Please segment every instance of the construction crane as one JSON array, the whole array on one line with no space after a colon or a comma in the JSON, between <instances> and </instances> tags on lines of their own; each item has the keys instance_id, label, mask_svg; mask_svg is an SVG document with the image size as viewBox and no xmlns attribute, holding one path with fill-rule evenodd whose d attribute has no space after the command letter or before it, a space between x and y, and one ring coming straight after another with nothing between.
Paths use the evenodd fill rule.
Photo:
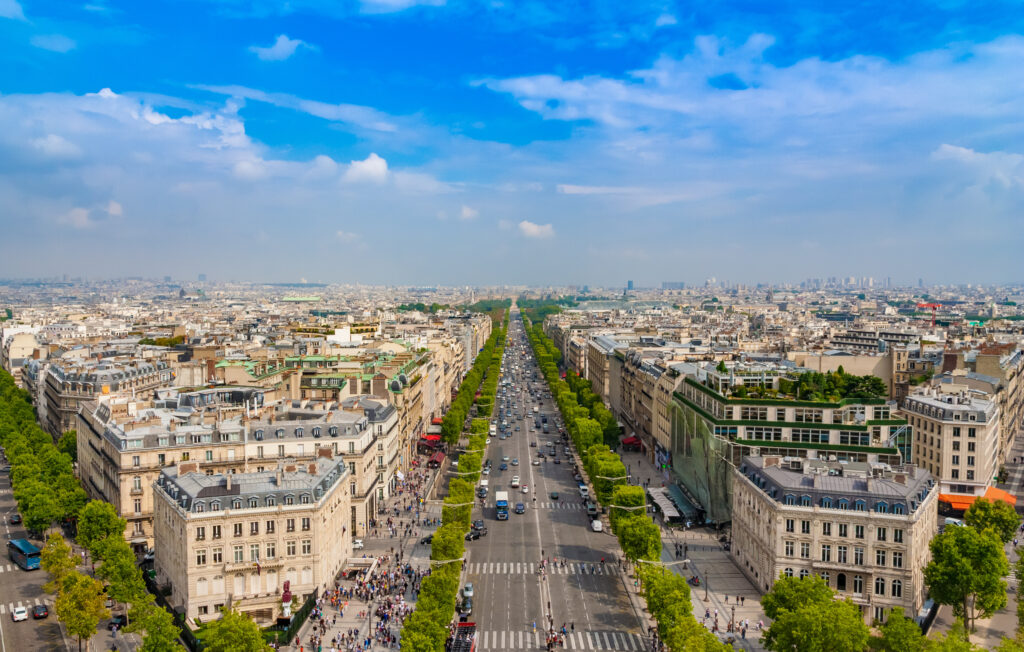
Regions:
<instances>
[{"instance_id":1,"label":"construction crane","mask_svg":"<svg viewBox=\"0 0 1024 652\"><path fill-rule=\"evenodd\" d=\"M931 323L931 327L935 328L936 322L936 313L937 309L942 307L942 304L932 303L918 303L917 308L930 309L932 314Z\"/></svg>"}]
</instances>

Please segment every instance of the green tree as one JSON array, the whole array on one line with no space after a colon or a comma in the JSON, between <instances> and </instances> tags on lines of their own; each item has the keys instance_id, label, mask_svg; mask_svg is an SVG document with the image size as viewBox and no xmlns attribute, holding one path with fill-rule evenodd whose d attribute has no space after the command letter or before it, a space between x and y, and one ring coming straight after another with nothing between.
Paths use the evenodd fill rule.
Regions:
<instances>
[{"instance_id":1,"label":"green tree","mask_svg":"<svg viewBox=\"0 0 1024 652\"><path fill-rule=\"evenodd\" d=\"M262 652L272 649L264 639L261 629L248 615L235 610L230 606L226 606L221 609L221 618L207 623L201 631L201 638L204 644L204 652Z\"/></svg>"},{"instance_id":2,"label":"green tree","mask_svg":"<svg viewBox=\"0 0 1024 652\"><path fill-rule=\"evenodd\" d=\"M64 577L70 572L76 570L79 559L73 552L70 546L59 533L53 532L49 537L41 552L40 566L50 577L50 582L43 586L46 591L53 593L57 592Z\"/></svg>"},{"instance_id":3,"label":"green tree","mask_svg":"<svg viewBox=\"0 0 1024 652\"><path fill-rule=\"evenodd\" d=\"M59 451L69 456L72 461L77 461L77 431L72 429L63 433L58 442L57 447Z\"/></svg>"},{"instance_id":4,"label":"green tree","mask_svg":"<svg viewBox=\"0 0 1024 652\"><path fill-rule=\"evenodd\" d=\"M450 525L444 525L437 530L434 534L431 546L431 560L444 560L457 559L463 556L464 548L464 539L463 530L455 524Z\"/></svg>"},{"instance_id":5,"label":"green tree","mask_svg":"<svg viewBox=\"0 0 1024 652\"><path fill-rule=\"evenodd\" d=\"M61 507L50 488L40 482L32 482L30 488L26 487L26 494L23 499L19 501L26 528L30 531L38 533L43 533L56 521L60 518L62 512Z\"/></svg>"},{"instance_id":6,"label":"green tree","mask_svg":"<svg viewBox=\"0 0 1024 652\"><path fill-rule=\"evenodd\" d=\"M76 638L81 652L82 642L92 637L96 632L100 621L110 616L110 612L106 609L102 583L75 570L67 573L62 578L54 609L58 618L65 626L69 634Z\"/></svg>"},{"instance_id":7,"label":"green tree","mask_svg":"<svg viewBox=\"0 0 1024 652\"><path fill-rule=\"evenodd\" d=\"M934 538L930 544L932 559L924 570L925 581L931 596L937 603L951 605L955 616L963 621L965 630L971 632L976 618L986 618L1007 605L1006 588L1007 584L1003 577L1009 573L1009 565L1001 543L996 534L990 531L980 532L972 527L953 527Z\"/></svg>"},{"instance_id":8,"label":"green tree","mask_svg":"<svg viewBox=\"0 0 1024 652\"><path fill-rule=\"evenodd\" d=\"M803 652L861 651L866 648L869 637L869 628L864 624L861 609L849 600L830 600L823 602L817 602L805 605L794 611L782 610L764 635L765 647L778 652L796 650Z\"/></svg>"},{"instance_id":9,"label":"green tree","mask_svg":"<svg viewBox=\"0 0 1024 652\"><path fill-rule=\"evenodd\" d=\"M120 536L110 536L97 543L99 555L103 562L96 572L97 577L109 583L108 594L118 602L129 604L141 600L146 593L145 585L134 554L126 541Z\"/></svg>"},{"instance_id":10,"label":"green tree","mask_svg":"<svg viewBox=\"0 0 1024 652\"><path fill-rule=\"evenodd\" d=\"M143 652L174 652L182 649L178 641L180 633L172 614L155 603L154 597L150 593L145 593L140 600L134 603L129 613L131 617L131 623L125 630L133 632L143 632L143 641L139 649Z\"/></svg>"},{"instance_id":11,"label":"green tree","mask_svg":"<svg viewBox=\"0 0 1024 652\"><path fill-rule=\"evenodd\" d=\"M126 520L119 517L113 505L102 500L93 500L86 504L79 513L78 530L77 538L80 545L86 548L94 558L102 558L100 552L101 542L109 536L115 535L122 539L126 525Z\"/></svg>"},{"instance_id":12,"label":"green tree","mask_svg":"<svg viewBox=\"0 0 1024 652\"><path fill-rule=\"evenodd\" d=\"M926 652L980 652L981 648L971 644L967 637L967 634L961 622L957 621L953 625L949 631L944 633L938 633L928 638L925 648Z\"/></svg>"},{"instance_id":13,"label":"green tree","mask_svg":"<svg viewBox=\"0 0 1024 652\"><path fill-rule=\"evenodd\" d=\"M813 575L805 578L787 577L783 575L776 580L771 590L760 599L766 615L774 621L783 611L796 611L805 606L816 604L822 604L833 599L834 593L823 579Z\"/></svg>"},{"instance_id":14,"label":"green tree","mask_svg":"<svg viewBox=\"0 0 1024 652\"><path fill-rule=\"evenodd\" d=\"M617 530L617 521L631 515L645 514L645 509L621 509L617 507L638 507L646 505L645 493L642 487L631 485L616 485L613 490L609 503L610 507L610 519L613 531Z\"/></svg>"},{"instance_id":15,"label":"green tree","mask_svg":"<svg viewBox=\"0 0 1024 652\"><path fill-rule=\"evenodd\" d=\"M650 519L643 515L636 515L618 519L617 533L621 547L625 556L631 560L656 560L660 558L661 548L660 530Z\"/></svg>"},{"instance_id":16,"label":"green tree","mask_svg":"<svg viewBox=\"0 0 1024 652\"><path fill-rule=\"evenodd\" d=\"M991 501L980 497L967 509L964 515L964 520L967 525L981 531L991 529L1004 544L1012 540L1016 532L1020 519L1013 507L1006 502L1001 500Z\"/></svg>"},{"instance_id":17,"label":"green tree","mask_svg":"<svg viewBox=\"0 0 1024 652\"><path fill-rule=\"evenodd\" d=\"M925 649L926 641L919 626L912 620L904 616L903 608L895 607L891 612L885 624L880 627L881 637L879 649L882 652L921 652Z\"/></svg>"}]
</instances>

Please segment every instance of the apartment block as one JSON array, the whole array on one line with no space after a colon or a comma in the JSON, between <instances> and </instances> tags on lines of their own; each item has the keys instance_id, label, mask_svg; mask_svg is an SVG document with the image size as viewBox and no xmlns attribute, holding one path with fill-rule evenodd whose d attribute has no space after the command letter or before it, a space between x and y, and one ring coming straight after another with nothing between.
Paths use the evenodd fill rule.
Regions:
<instances>
[{"instance_id":1,"label":"apartment block","mask_svg":"<svg viewBox=\"0 0 1024 652\"><path fill-rule=\"evenodd\" d=\"M894 607L902 607L906 616L916 617L927 599L922 570L930 559L929 543L937 528L938 485L928 471L913 465L895 466L855 462L843 463L792 457L745 457L733 472L732 544L730 552L739 567L761 591L769 591L779 576L804 577L814 574L822 578L843 598L848 598L860 607L866 622L885 621Z\"/></svg>"},{"instance_id":2,"label":"apartment block","mask_svg":"<svg viewBox=\"0 0 1024 652\"><path fill-rule=\"evenodd\" d=\"M230 604L262 625L273 624L296 595L300 600L331 585L352 551L352 535L345 516L350 512L349 469L343 459L333 457L330 449L322 449L315 460L304 462L285 458L261 471L207 474L198 462L182 462L161 470L154 487L154 522L157 541L154 564L158 584L169 589L168 600L192 624L217 618L221 607Z\"/></svg>"}]
</instances>

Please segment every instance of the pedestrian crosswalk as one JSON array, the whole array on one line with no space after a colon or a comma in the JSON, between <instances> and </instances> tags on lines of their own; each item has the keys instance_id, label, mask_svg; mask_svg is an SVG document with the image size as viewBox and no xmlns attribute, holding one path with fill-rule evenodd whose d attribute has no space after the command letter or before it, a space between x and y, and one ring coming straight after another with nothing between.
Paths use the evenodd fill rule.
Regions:
<instances>
[{"instance_id":1,"label":"pedestrian crosswalk","mask_svg":"<svg viewBox=\"0 0 1024 652\"><path fill-rule=\"evenodd\" d=\"M18 567L12 564L8 564L4 565L5 564L0 563L0 573L6 572L10 572L16 570L20 570Z\"/></svg>"},{"instance_id":2,"label":"pedestrian crosswalk","mask_svg":"<svg viewBox=\"0 0 1024 652\"><path fill-rule=\"evenodd\" d=\"M641 652L649 648L643 637L635 633L611 631L578 631L565 634L565 650L615 650L627 652ZM542 631L501 631L486 630L477 633L477 649L490 651L536 649L544 645L546 637Z\"/></svg>"},{"instance_id":3,"label":"pedestrian crosswalk","mask_svg":"<svg viewBox=\"0 0 1024 652\"><path fill-rule=\"evenodd\" d=\"M554 575L572 575L576 574L589 575L619 575L623 573L617 564L611 563L602 564L598 562L566 562L565 565L551 563L546 566L547 573ZM538 564L534 563L514 562L471 562L466 565L466 573L482 575L488 574L495 575L535 574L538 570Z\"/></svg>"},{"instance_id":4,"label":"pedestrian crosswalk","mask_svg":"<svg viewBox=\"0 0 1024 652\"><path fill-rule=\"evenodd\" d=\"M50 598L38 598L34 599L27 599L23 601L12 602L7 604L0 604L0 614L5 614L10 613L17 607L23 607L27 609L30 609L35 606L42 605L50 606L52 602Z\"/></svg>"},{"instance_id":5,"label":"pedestrian crosswalk","mask_svg":"<svg viewBox=\"0 0 1024 652\"><path fill-rule=\"evenodd\" d=\"M586 508L584 504L573 502L552 501L554 502L538 502L534 507L547 509L566 510L583 510Z\"/></svg>"}]
</instances>

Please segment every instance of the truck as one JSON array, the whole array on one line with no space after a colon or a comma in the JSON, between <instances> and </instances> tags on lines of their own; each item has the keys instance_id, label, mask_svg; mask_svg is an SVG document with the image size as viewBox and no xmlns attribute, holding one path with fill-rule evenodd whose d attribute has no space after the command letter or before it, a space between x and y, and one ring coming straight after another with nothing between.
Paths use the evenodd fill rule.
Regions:
<instances>
[{"instance_id":1,"label":"truck","mask_svg":"<svg viewBox=\"0 0 1024 652\"><path fill-rule=\"evenodd\" d=\"M447 639L445 647L446 652L475 652L477 639L475 622L459 622L453 634Z\"/></svg>"},{"instance_id":2,"label":"truck","mask_svg":"<svg viewBox=\"0 0 1024 652\"><path fill-rule=\"evenodd\" d=\"M497 520L507 520L509 517L508 509L509 509L508 491L498 491L495 493L497 516Z\"/></svg>"}]
</instances>

